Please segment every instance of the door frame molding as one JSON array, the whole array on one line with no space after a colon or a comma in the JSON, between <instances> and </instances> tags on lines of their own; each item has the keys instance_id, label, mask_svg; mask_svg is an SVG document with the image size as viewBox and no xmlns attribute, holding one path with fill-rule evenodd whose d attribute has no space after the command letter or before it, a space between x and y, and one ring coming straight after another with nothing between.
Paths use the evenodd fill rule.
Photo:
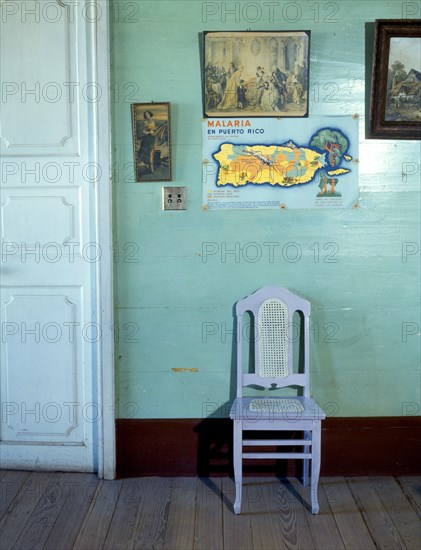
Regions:
<instances>
[{"instance_id":1,"label":"door frame molding","mask_svg":"<svg viewBox=\"0 0 421 550\"><path fill-rule=\"evenodd\" d=\"M92 64L92 73L101 90L101 96L94 106L93 113L96 133L94 137L96 162L100 168L94 191L95 195L95 234L102 251L101 259L96 265L96 295L97 321L102 329L100 338L97 343L96 356L96 376L97 382L96 395L101 413L96 432L97 458L97 470L99 478L114 479L116 472L115 406L114 349L113 244L111 145L110 67L109 12L108 8L96 12L101 14L92 28L91 38Z\"/></svg>"}]
</instances>

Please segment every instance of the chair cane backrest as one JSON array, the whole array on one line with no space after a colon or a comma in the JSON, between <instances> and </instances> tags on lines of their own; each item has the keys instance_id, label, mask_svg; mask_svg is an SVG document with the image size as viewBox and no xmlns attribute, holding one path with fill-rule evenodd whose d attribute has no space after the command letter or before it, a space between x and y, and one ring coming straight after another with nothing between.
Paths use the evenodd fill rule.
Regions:
<instances>
[{"instance_id":1,"label":"chair cane backrest","mask_svg":"<svg viewBox=\"0 0 421 550\"><path fill-rule=\"evenodd\" d=\"M301 386L304 390L304 395L309 396L309 322L310 306L309 302L281 287L269 286L260 289L237 303L236 307L238 332L237 345L237 397L241 396L243 387L253 384L268 388L276 384L276 387ZM243 373L243 316L246 311L251 312L254 321L251 333L254 343L254 359L255 373ZM293 317L295 312L300 312L304 318L304 367L301 373L293 373L293 345L297 332L294 328Z\"/></svg>"},{"instance_id":2,"label":"chair cane backrest","mask_svg":"<svg viewBox=\"0 0 421 550\"><path fill-rule=\"evenodd\" d=\"M258 359L258 372L261 377L285 377L289 375L290 371L290 356L288 332L288 306L278 298L269 298L260 305L258 312L256 332L257 339Z\"/></svg>"}]
</instances>

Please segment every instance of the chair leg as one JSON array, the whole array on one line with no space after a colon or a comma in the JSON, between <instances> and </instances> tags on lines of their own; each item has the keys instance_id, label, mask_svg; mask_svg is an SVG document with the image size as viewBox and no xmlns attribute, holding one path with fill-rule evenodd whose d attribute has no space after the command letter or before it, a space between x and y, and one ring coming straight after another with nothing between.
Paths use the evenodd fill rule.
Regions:
<instances>
[{"instance_id":1,"label":"chair leg","mask_svg":"<svg viewBox=\"0 0 421 550\"><path fill-rule=\"evenodd\" d=\"M241 509L242 491L242 421L234 420L234 468L235 490L235 495L234 510L235 514L240 514Z\"/></svg>"},{"instance_id":2,"label":"chair leg","mask_svg":"<svg viewBox=\"0 0 421 550\"><path fill-rule=\"evenodd\" d=\"M307 486L309 481L309 459L304 459L303 462L303 476L302 480L304 486ZM304 431L304 439L309 440L311 439L310 435L308 431ZM304 446L304 452L309 454L310 450L310 446Z\"/></svg>"},{"instance_id":3,"label":"chair leg","mask_svg":"<svg viewBox=\"0 0 421 550\"><path fill-rule=\"evenodd\" d=\"M316 420L313 424L312 437L312 452L311 475L311 500L312 514L318 514L319 510L318 495L318 484L320 471L321 453L321 422Z\"/></svg>"}]
</instances>

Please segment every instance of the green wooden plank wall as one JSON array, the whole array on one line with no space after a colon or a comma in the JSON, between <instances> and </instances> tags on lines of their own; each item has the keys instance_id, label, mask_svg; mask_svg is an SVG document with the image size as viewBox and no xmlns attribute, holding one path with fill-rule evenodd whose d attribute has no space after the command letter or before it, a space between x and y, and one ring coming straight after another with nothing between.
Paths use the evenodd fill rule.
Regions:
<instances>
[{"instance_id":1,"label":"green wooden plank wall","mask_svg":"<svg viewBox=\"0 0 421 550\"><path fill-rule=\"evenodd\" d=\"M116 319L118 323L116 365L119 418L198 418L209 415L226 416L225 404L233 394L233 306L235 301L267 283L284 285L312 302L312 393L331 416L395 416L419 414L420 394L419 284L420 276L420 144L413 141L365 140L365 129L374 19L382 18L420 17L419 3L394 1L274 2L231 2L115 0L111 2L114 186L115 215ZM230 211L201 211L201 95L199 33L204 30L248 30L311 29L310 115L360 115L360 208L355 210ZM174 184L188 187L188 210L181 212L161 211L161 183L134 183L130 103L146 101L171 101ZM273 256L267 243L275 243Z\"/></svg>"}]
</instances>

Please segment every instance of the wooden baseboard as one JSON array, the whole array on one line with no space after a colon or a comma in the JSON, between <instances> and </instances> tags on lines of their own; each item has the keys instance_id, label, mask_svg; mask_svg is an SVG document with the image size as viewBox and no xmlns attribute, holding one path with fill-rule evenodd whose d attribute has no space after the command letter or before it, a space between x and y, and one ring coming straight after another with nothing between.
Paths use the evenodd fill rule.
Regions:
<instances>
[{"instance_id":1,"label":"wooden baseboard","mask_svg":"<svg viewBox=\"0 0 421 550\"><path fill-rule=\"evenodd\" d=\"M232 474L232 421L224 418L209 418L205 419L116 419L117 454L117 477L148 476L223 476ZM421 417L397 417L329 418L322 423L322 460L321 475L329 476L400 475L421 475ZM244 473L252 475L261 474L296 475L299 461L265 461L245 461Z\"/></svg>"}]
</instances>

